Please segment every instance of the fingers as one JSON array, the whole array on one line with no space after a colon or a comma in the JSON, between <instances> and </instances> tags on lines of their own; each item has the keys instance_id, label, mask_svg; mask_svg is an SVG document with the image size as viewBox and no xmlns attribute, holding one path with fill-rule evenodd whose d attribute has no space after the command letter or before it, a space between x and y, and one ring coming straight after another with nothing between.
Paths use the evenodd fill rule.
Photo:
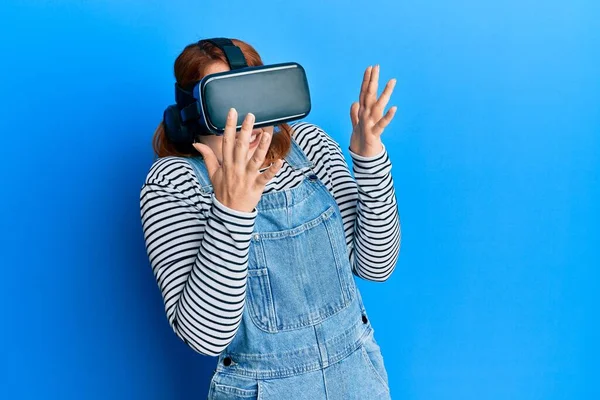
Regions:
<instances>
[{"instance_id":1,"label":"fingers","mask_svg":"<svg viewBox=\"0 0 600 400\"><path fill-rule=\"evenodd\" d=\"M390 98L396 83L396 79L391 79L386 85L383 92L380 97L376 102L373 107L373 111L374 111L377 117L381 117L386 106Z\"/></svg>"},{"instance_id":2,"label":"fingers","mask_svg":"<svg viewBox=\"0 0 600 400\"><path fill-rule=\"evenodd\" d=\"M193 143L193 145L196 149L202 156L208 171L209 177L212 177L215 171L220 167L219 162L217 158L212 149L208 146L202 143Z\"/></svg>"},{"instance_id":3,"label":"fingers","mask_svg":"<svg viewBox=\"0 0 600 400\"><path fill-rule=\"evenodd\" d=\"M269 181L274 177L282 166L283 165L283 161L282 159L278 159L266 170L264 172L260 173L257 179L257 184L264 188Z\"/></svg>"},{"instance_id":4,"label":"fingers","mask_svg":"<svg viewBox=\"0 0 600 400\"><path fill-rule=\"evenodd\" d=\"M372 68L370 65L365 71L362 82L361 89L359 96L359 103L360 107L364 107L365 103L365 98L370 79Z\"/></svg>"},{"instance_id":5,"label":"fingers","mask_svg":"<svg viewBox=\"0 0 600 400\"><path fill-rule=\"evenodd\" d=\"M351 106L350 113L351 120L353 128L358 122L359 120L358 114L360 106L358 102L353 102Z\"/></svg>"},{"instance_id":6,"label":"fingers","mask_svg":"<svg viewBox=\"0 0 600 400\"><path fill-rule=\"evenodd\" d=\"M378 82L379 74L379 65L376 65L372 70L370 76L370 80L367 87L367 91L364 100L365 108L370 109L372 105L376 100Z\"/></svg>"},{"instance_id":7,"label":"fingers","mask_svg":"<svg viewBox=\"0 0 600 400\"><path fill-rule=\"evenodd\" d=\"M248 171L257 173L265 158L265 156L269 148L271 142L272 136L268 131L263 131L261 135L260 141L257 147L248 163L247 167Z\"/></svg>"},{"instance_id":8,"label":"fingers","mask_svg":"<svg viewBox=\"0 0 600 400\"><path fill-rule=\"evenodd\" d=\"M388 111L385 116L380 119L374 126L374 130L379 133L383 131L391 121L396 113L397 107L393 105Z\"/></svg>"},{"instance_id":9,"label":"fingers","mask_svg":"<svg viewBox=\"0 0 600 400\"><path fill-rule=\"evenodd\" d=\"M249 142L255 120L255 116L251 113L248 113L244 119L242 123L241 131L237 136L233 152L234 152L233 156L234 162L238 167L244 167L248 164L246 162L248 154Z\"/></svg>"},{"instance_id":10,"label":"fingers","mask_svg":"<svg viewBox=\"0 0 600 400\"><path fill-rule=\"evenodd\" d=\"M222 141L222 160L224 167L226 164L228 167L233 160L233 147L235 143L236 139L236 131L238 116L236 108L231 108L228 113Z\"/></svg>"}]
</instances>

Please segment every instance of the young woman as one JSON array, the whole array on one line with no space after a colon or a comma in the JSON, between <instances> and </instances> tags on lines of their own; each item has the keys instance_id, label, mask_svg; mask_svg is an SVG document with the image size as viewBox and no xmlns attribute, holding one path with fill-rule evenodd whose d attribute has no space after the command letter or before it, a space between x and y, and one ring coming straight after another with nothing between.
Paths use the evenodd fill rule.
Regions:
<instances>
[{"instance_id":1,"label":"young woman","mask_svg":"<svg viewBox=\"0 0 600 400\"><path fill-rule=\"evenodd\" d=\"M177 336L198 353L219 358L210 383L209 399L390 399L388 377L381 352L353 276L380 282L387 280L396 266L400 248L400 224L388 153L379 136L395 115L395 106L383 114L396 80L390 80L377 100L378 65L365 70L358 102L351 105L352 134L349 148L353 163L353 178L338 144L318 126L305 122L253 129L253 114L246 115L240 132L236 132L237 111L231 109L223 136L199 136L189 148L175 147L167 138L161 123L154 135L154 148L158 157L150 169L140 195L141 217L149 260L163 297L168 321ZM174 69L177 82L184 87L208 74L230 70L223 51L207 41L188 45L176 59ZM233 43L241 48L249 66L264 65L256 51L249 44L232 38Z\"/></svg>"}]
</instances>

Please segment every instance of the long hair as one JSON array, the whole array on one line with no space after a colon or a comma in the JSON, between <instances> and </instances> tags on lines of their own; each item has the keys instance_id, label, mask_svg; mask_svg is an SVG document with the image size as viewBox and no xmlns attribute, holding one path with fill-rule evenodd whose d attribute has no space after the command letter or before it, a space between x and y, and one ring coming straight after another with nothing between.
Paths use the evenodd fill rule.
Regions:
<instances>
[{"instance_id":1,"label":"long hair","mask_svg":"<svg viewBox=\"0 0 600 400\"><path fill-rule=\"evenodd\" d=\"M193 82L201 80L204 76L205 69L212 62L218 60L228 64L226 57L221 49L209 42L203 42L202 47L197 43L193 43L186 46L176 59L174 65L174 73L177 83L182 87L186 87ZM191 145L188 152L183 152L170 141L166 135L162 120L153 135L153 148L157 157L176 156L189 157L202 155ZM281 131L273 134L265 159L267 165L286 155L291 148L291 128L287 123L277 125ZM259 66L264 65L259 55L252 46L238 39L231 39L234 44L240 48L249 66Z\"/></svg>"}]
</instances>

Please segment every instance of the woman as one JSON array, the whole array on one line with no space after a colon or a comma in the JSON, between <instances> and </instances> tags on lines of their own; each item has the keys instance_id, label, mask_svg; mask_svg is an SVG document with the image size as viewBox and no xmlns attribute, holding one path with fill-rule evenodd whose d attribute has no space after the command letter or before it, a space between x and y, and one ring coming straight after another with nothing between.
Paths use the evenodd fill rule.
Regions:
<instances>
[{"instance_id":1,"label":"woman","mask_svg":"<svg viewBox=\"0 0 600 400\"><path fill-rule=\"evenodd\" d=\"M236 133L237 111L230 110L224 135L199 136L191 146L183 149L170 143L161 124L154 135L154 148L158 158L150 169L140 195L141 217L149 260L164 300L167 318L174 332L197 353L219 357L209 388L209 399L390 399L387 371L353 275L373 281L385 281L394 270L400 249L400 225L388 154L379 137L394 116L395 106L382 115L396 81L387 84L380 98L376 99L379 66L365 70L359 100L351 105L352 134L349 146L355 178L351 174L338 144L318 126L305 122L253 129L253 115L246 115L240 131ZM209 42L189 44L176 59L174 69L177 82L185 87L208 74L229 70L224 53ZM264 65L256 51L243 41L231 39L241 49L249 66Z\"/></svg>"}]
</instances>

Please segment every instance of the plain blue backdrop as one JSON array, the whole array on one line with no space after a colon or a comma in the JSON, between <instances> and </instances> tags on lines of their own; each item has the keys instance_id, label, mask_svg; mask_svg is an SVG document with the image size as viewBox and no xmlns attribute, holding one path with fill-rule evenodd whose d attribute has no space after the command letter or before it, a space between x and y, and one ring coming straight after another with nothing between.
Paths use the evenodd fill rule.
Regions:
<instances>
[{"instance_id":1,"label":"plain blue backdrop","mask_svg":"<svg viewBox=\"0 0 600 400\"><path fill-rule=\"evenodd\" d=\"M321 126L341 144L349 163L350 105L358 96L363 71L369 64L381 63L381 81L399 80L390 103L399 107L395 118L382 137L391 158L403 232L402 248L394 275L384 284L356 279L373 321L389 373L393 398L414 400L493 399L543 400L600 398L598 365L600 253L600 8L596 0L493 0L247 1L121 0L103 1L4 1L0 4L1 212L2 307L0 397L8 399L205 399L215 359L196 354L172 333L146 256L139 215L139 191L153 159L151 138L165 107L173 102L173 61L185 45L204 37L223 36L240 38L254 45L266 63L297 61L306 68L314 106L307 120Z\"/></svg>"}]
</instances>

